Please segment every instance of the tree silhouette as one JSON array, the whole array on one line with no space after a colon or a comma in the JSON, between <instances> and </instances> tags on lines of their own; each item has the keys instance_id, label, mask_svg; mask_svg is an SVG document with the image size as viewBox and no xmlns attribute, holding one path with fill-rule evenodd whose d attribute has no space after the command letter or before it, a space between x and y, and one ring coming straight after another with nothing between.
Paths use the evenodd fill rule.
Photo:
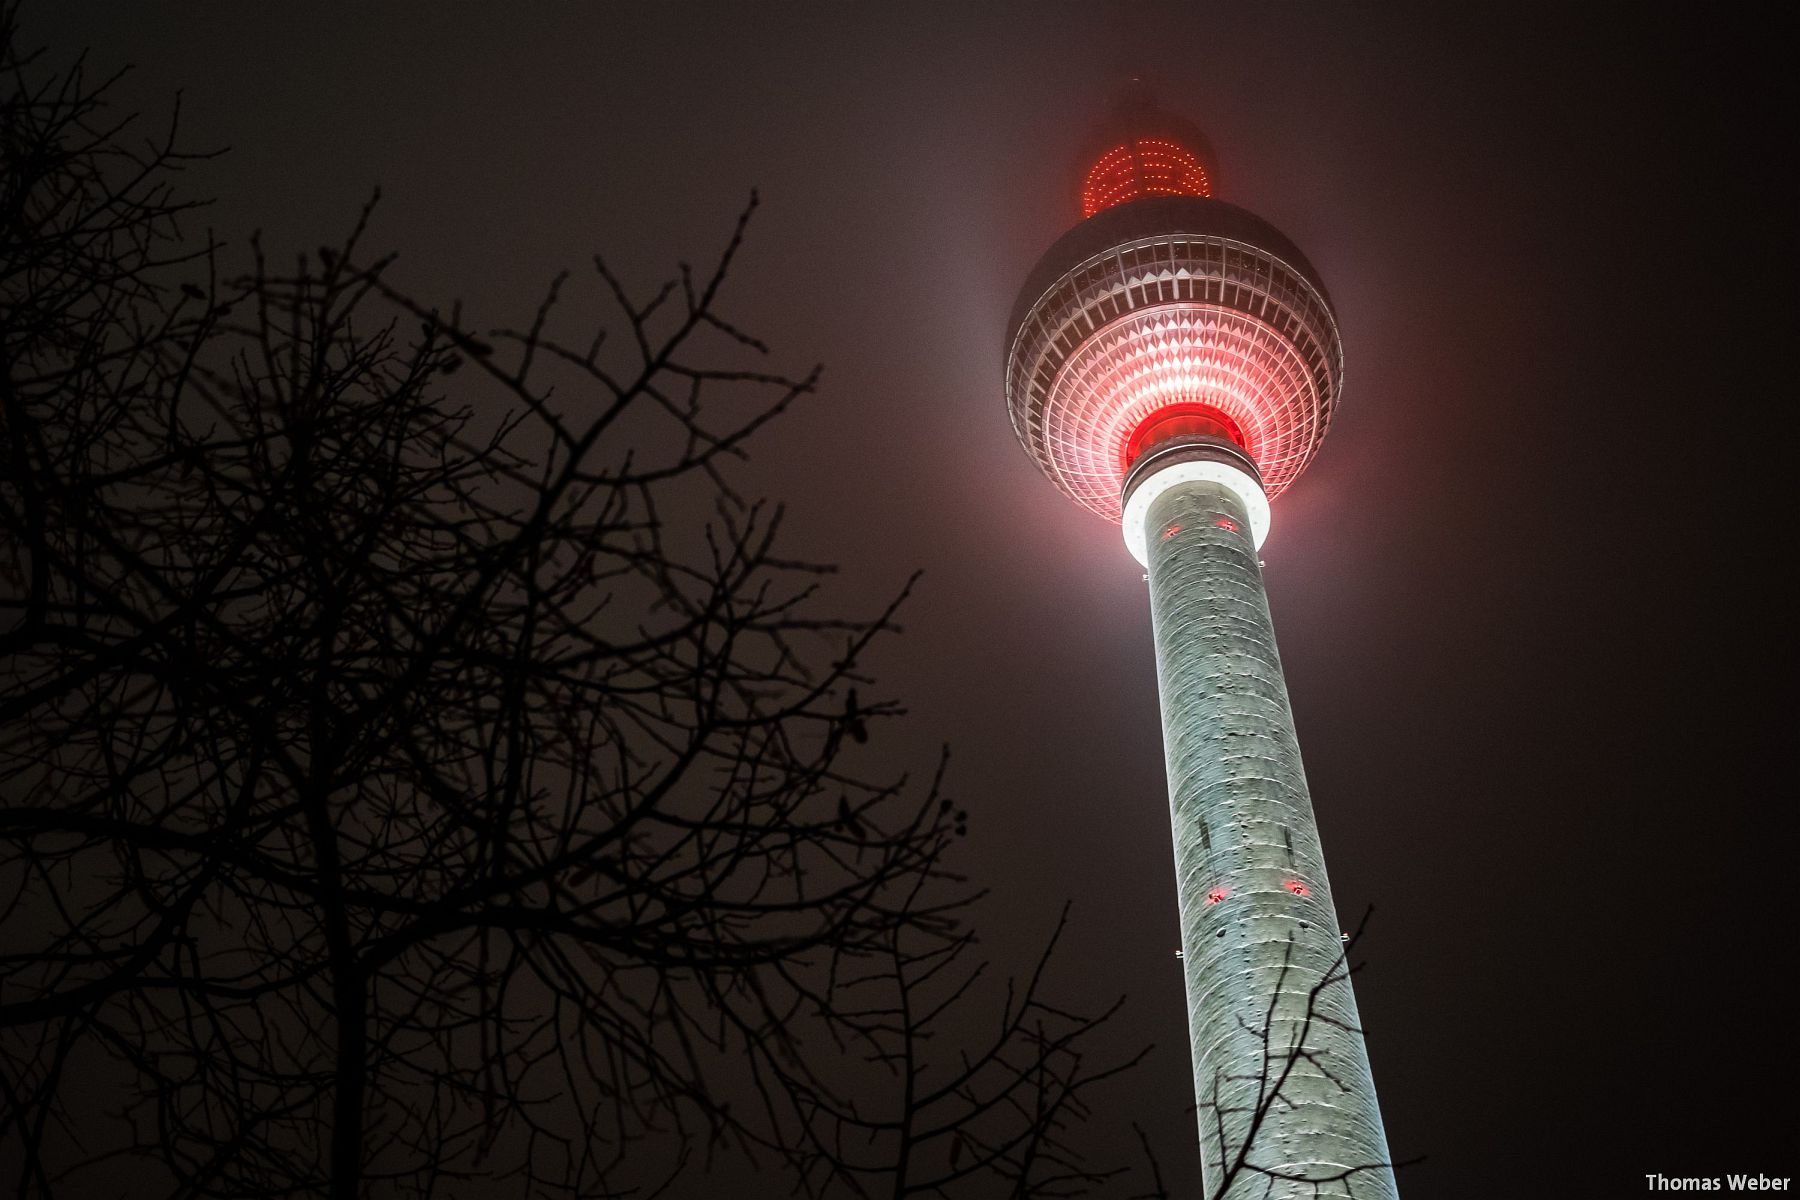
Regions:
<instances>
[{"instance_id":1,"label":"tree silhouette","mask_svg":"<svg viewBox=\"0 0 1800 1200\"><path fill-rule=\"evenodd\" d=\"M1272 1115L1294 1107L1295 1096L1350 1095L1355 1084L1339 1074L1349 1065L1336 1060L1316 1034L1325 1027L1361 1034L1361 1028L1344 1022L1339 1006L1363 964L1352 962L1351 954L1365 934L1373 909L1366 910L1355 931L1344 935L1342 948L1314 977L1295 968L1297 944L1291 934L1265 1008L1253 1021L1240 1019L1240 1026L1257 1048L1254 1073L1234 1074L1215 1069L1196 1108L1220 1150L1220 1162L1208 1164L1208 1200L1226 1200L1233 1197L1348 1197L1392 1193L1385 1176L1423 1160L1353 1162L1323 1171L1282 1163L1264 1128ZM1372 1184L1359 1194L1358 1183Z\"/></svg>"},{"instance_id":2,"label":"tree silhouette","mask_svg":"<svg viewBox=\"0 0 1800 1200\"><path fill-rule=\"evenodd\" d=\"M1057 1007L1042 995L1045 971L1067 920L1067 911L1023 987L1009 985L997 1015L976 1045L945 1052L939 1046L948 1018L969 1007L984 969L966 965L974 936L963 929L925 939L907 927L896 928L887 947L846 981L846 1001L833 1016L833 1027L850 1054L866 1058L890 1086L870 1096L814 1093L795 1130L808 1146L801 1182L812 1194L830 1193L835 1183L856 1194L890 1197L1003 1194L1018 1197L1089 1196L1126 1173L1122 1167L1095 1167L1068 1136L1089 1113L1086 1094L1095 1086L1131 1068L1145 1055L1092 1062L1089 1043L1121 1005L1090 1018Z\"/></svg>"},{"instance_id":3,"label":"tree silhouette","mask_svg":"<svg viewBox=\"0 0 1800 1200\"><path fill-rule=\"evenodd\" d=\"M961 916L973 893L940 864L968 816L927 785L868 776L856 751L898 707L858 696L860 658L903 600L862 618L828 612L817 586L830 569L778 553L779 509L742 499L722 470L758 429L814 389L817 376L764 369L765 347L719 312L749 211L710 271L689 270L641 300L598 258L591 276L624 336L568 331L560 277L527 325L490 331L407 296L362 249L368 211L341 247L223 279L221 246L186 233L199 214L172 186L187 158L169 129L145 141L81 68L50 74L20 49L7 11L0 110L0 437L0 589L0 779L0 1160L22 1195L78 1194L98 1180L180 1195L439 1194L476 1179L525 1194L654 1190L700 1154L724 1148L817 1190L861 1183L821 1148L819 1120L850 1120L828 1031L886 1064L919 1030L862 1000L872 981L898 985L969 947ZM1087 1074L1071 1044L1095 1023L1055 1014L1032 983L1001 1034L1003 1093L1032 1142L954 1132L957 1180L1074 1160L1058 1139Z\"/></svg>"}]
</instances>

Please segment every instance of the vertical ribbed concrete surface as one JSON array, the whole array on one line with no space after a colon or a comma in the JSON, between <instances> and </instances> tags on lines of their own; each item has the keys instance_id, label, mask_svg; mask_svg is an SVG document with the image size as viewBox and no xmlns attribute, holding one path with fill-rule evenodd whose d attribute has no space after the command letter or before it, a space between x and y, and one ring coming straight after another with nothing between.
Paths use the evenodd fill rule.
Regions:
<instances>
[{"instance_id":1,"label":"vertical ribbed concrete surface","mask_svg":"<svg viewBox=\"0 0 1800 1200\"><path fill-rule=\"evenodd\" d=\"M1266 1086L1278 1079L1305 1020L1310 990L1340 965L1342 947L1247 514L1233 493L1214 483L1177 485L1151 503L1147 516L1148 568L1169 781L1192 1055L1209 1197L1220 1186L1221 1172L1241 1152L1266 1068L1262 1031L1274 1000ZM1397 1195L1389 1168L1350 1170L1390 1162L1349 981L1339 981L1320 992L1304 1047L1317 1061L1298 1060L1249 1149L1248 1164L1284 1175L1338 1181L1316 1185L1244 1169L1227 1194L1233 1198L1352 1196L1376 1200Z\"/></svg>"}]
</instances>

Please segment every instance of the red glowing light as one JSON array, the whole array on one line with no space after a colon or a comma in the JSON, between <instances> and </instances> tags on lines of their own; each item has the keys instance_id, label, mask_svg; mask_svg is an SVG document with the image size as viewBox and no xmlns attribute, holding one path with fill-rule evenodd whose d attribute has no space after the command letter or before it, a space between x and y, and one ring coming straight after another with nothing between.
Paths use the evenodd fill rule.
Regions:
<instances>
[{"instance_id":1,"label":"red glowing light","mask_svg":"<svg viewBox=\"0 0 1800 1200\"><path fill-rule=\"evenodd\" d=\"M1164 541L1168 540L1178 534L1181 530L1182 526L1178 524L1170 524L1163 532L1161 536Z\"/></svg>"},{"instance_id":2,"label":"red glowing light","mask_svg":"<svg viewBox=\"0 0 1800 1200\"><path fill-rule=\"evenodd\" d=\"M1216 887L1208 892L1206 896L1206 901L1208 905L1216 904L1224 900L1229 894L1228 889L1221 887Z\"/></svg>"},{"instance_id":3,"label":"red glowing light","mask_svg":"<svg viewBox=\"0 0 1800 1200\"><path fill-rule=\"evenodd\" d=\"M1310 889L1302 882L1298 880L1289 880L1284 885L1286 889L1297 896L1305 897L1310 895Z\"/></svg>"},{"instance_id":4,"label":"red glowing light","mask_svg":"<svg viewBox=\"0 0 1800 1200\"><path fill-rule=\"evenodd\" d=\"M1212 196L1212 183L1201 161L1188 149L1173 141L1161 138L1138 138L1114 147L1101 156L1089 170L1083 188L1082 205L1084 219L1118 204L1144 196L1177 195L1208 197Z\"/></svg>"},{"instance_id":5,"label":"red glowing light","mask_svg":"<svg viewBox=\"0 0 1800 1200\"><path fill-rule=\"evenodd\" d=\"M1168 439L1183 436L1203 436L1227 440L1241 448L1248 446L1241 424L1217 406L1200 402L1182 401L1161 406L1140 420L1126 441L1124 452L1124 464L1127 471L1145 449Z\"/></svg>"},{"instance_id":6,"label":"red glowing light","mask_svg":"<svg viewBox=\"0 0 1800 1200\"><path fill-rule=\"evenodd\" d=\"M1216 519L1214 523L1216 527L1235 533L1240 531L1240 526L1235 520L1227 516L1222 516Z\"/></svg>"}]
</instances>

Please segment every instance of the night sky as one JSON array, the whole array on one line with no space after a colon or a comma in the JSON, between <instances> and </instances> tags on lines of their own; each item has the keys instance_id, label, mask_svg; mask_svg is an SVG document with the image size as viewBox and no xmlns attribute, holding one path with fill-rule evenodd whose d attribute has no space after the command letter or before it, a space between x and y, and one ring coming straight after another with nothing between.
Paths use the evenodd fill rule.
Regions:
<instances>
[{"instance_id":1,"label":"night sky","mask_svg":"<svg viewBox=\"0 0 1800 1200\"><path fill-rule=\"evenodd\" d=\"M1002 404L1002 334L1017 288L1040 252L1076 219L1072 157L1123 73L1141 71L1218 149L1220 196L1264 216L1302 246L1332 291L1347 352L1346 402L1315 466L1276 506L1265 573L1340 916L1376 906L1358 993L1387 1126L1408 1200L1632 1195L1647 1174L1799 1173L1793 1032L1794 872L1790 628L1779 621L1793 538L1786 433L1772 419L1794 403L1794 239L1792 54L1750 9L1703 24L1643 5L1575 18L1556 8L1489 13L1247 1L1236 5L425 6L30 5L25 36L108 69L135 63L121 97L162 115L179 88L189 145L231 150L190 173L215 229L240 252L255 229L277 257L339 240L376 184L384 192L370 244L399 251L398 282L496 324L520 324L552 274L599 251L640 286L717 252L753 186L764 201L724 308L793 370L824 362L824 391L768 433L737 482L788 504L789 550L844 565L833 591L844 608L872 609L921 567L925 580L874 668L911 716L879 731L883 761L928 772L941 742L952 746L951 792L973 813L962 869L993 892L980 916L988 953L1006 970L1026 967L1066 899L1075 905L1054 988L1074 1005L1129 997L1118 1044L1159 1047L1095 1125L1102 1142L1134 1118L1149 1127L1171 1179L1196 1189L1174 887L1146 595L1118 532L1057 494L1017 446ZM714 1180L703 1194L761 1195L755 1182Z\"/></svg>"}]
</instances>

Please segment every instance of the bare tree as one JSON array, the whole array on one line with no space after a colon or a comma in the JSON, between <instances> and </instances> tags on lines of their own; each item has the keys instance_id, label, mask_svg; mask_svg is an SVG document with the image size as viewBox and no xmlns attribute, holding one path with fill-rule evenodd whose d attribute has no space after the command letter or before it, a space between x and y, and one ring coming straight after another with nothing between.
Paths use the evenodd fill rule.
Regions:
<instances>
[{"instance_id":1,"label":"bare tree","mask_svg":"<svg viewBox=\"0 0 1800 1200\"><path fill-rule=\"evenodd\" d=\"M720 468L815 383L756 366L765 349L719 314L720 295L744 222L712 270L680 277L640 303L599 260L594 273L626 336L558 337L560 278L527 328L486 333L402 296L353 235L341 249L221 283L218 247L183 236L194 210L169 189L184 160L169 132L141 145L79 69L47 78L17 52L7 16L0 219L5 476L0 482L6 694L0 704L0 1065L0 1126L22 1195L74 1190L120 1155L157 1163L178 1195L352 1194L376 1183L428 1194L469 1175L585 1191L653 1182L699 1146L791 1159L765 1112L810 1102L798 1022L839 1004L835 961L888 948L900 931L959 904L912 905L961 821L935 793L859 774L853 751L896 706L858 699L857 660L894 611L846 619L824 611L816 587L827 570L777 553L779 511L740 499ZM79 1107L85 1081L116 1088L117 1141ZM734 1095L743 1062L782 1096ZM674 1148L653 1171L644 1148Z\"/></svg>"},{"instance_id":2,"label":"bare tree","mask_svg":"<svg viewBox=\"0 0 1800 1200\"><path fill-rule=\"evenodd\" d=\"M1043 996L1046 969L1067 921L1067 910L1023 987L1008 983L996 1019L981 1022L986 1035L972 1048L941 1049L948 1027L974 1005L985 968L966 963L975 937L963 928L937 933L897 927L881 952L848 979L843 990L850 999L833 1014L831 1024L849 1054L864 1058L890 1086L841 1099L829 1093L812 1093L796 1124L810 1148L801 1180L810 1193L825 1194L836 1184L859 1195L894 1197L961 1195L1032 1197L1088 1196L1124 1175L1124 1169L1091 1166L1068 1135L1088 1114L1087 1092L1137 1064L1147 1051L1131 1057L1092 1059L1095 1034L1118 1011L1122 1001L1091 1017L1058 1008Z\"/></svg>"}]
</instances>

